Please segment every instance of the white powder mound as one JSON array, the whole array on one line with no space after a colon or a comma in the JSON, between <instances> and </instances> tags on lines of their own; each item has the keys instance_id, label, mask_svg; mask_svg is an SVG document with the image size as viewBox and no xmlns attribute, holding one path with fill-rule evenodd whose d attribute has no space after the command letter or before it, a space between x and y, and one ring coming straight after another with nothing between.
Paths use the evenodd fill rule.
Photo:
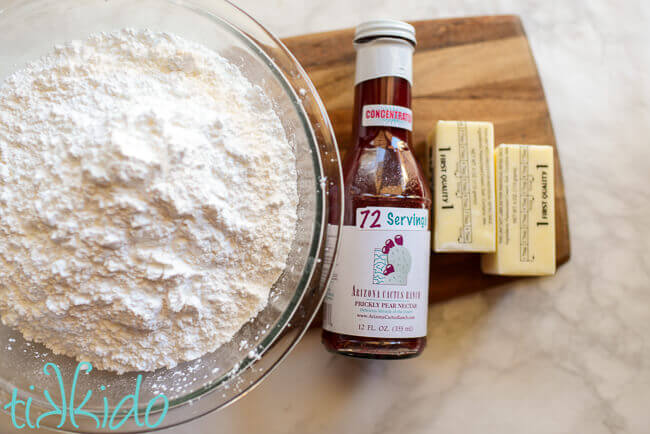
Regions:
<instances>
[{"instance_id":1,"label":"white powder mound","mask_svg":"<svg viewBox=\"0 0 650 434\"><path fill-rule=\"evenodd\" d=\"M270 289L283 271L295 232L297 216L296 161L279 119L261 88L252 85L235 66L205 47L168 34L145 31L122 30L57 47L54 52L8 77L0 89L0 313L4 324L19 329L27 339L41 342L55 352L91 362L97 368L117 371L152 370L199 357L225 343L266 305Z\"/></svg>"}]
</instances>

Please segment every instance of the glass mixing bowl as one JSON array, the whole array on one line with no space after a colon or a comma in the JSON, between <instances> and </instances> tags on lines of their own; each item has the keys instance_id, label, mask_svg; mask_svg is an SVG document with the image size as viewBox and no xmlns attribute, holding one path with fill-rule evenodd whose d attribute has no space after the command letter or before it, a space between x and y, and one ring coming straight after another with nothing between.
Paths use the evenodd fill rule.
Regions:
<instances>
[{"instance_id":1,"label":"glass mixing bowl","mask_svg":"<svg viewBox=\"0 0 650 434\"><path fill-rule=\"evenodd\" d=\"M252 82L261 86L272 101L293 146L298 165L299 221L287 268L272 290L268 306L252 321L246 324L229 343L197 360L184 363L173 369L120 375L97 370L79 375L75 389L77 406L88 390L93 393L83 409L98 415L100 422L107 409L110 416L118 402L127 395L134 393L137 376L142 375L138 404L139 414L143 414L149 401L160 393L164 393L170 401L170 409L157 429L185 422L231 403L262 380L287 354L304 333L320 305L338 243L340 221L328 222L329 206L327 188L340 188L342 182L339 158L334 135L325 108L305 72L280 41L238 8L221 0L6 0L0 6L0 80L26 63L50 51L56 43L85 38L92 33L130 27L169 32L203 44L235 63ZM47 389L56 404L63 398L69 399L77 362L71 358L54 355L42 345L26 342L20 333L0 325L0 405L5 406L15 389L17 398L26 401L31 398L31 420L53 408L43 395ZM62 426L59 414L42 419L41 426L79 432L105 432L89 417L77 417L75 427L68 416ZM63 392L52 369L47 376L43 368L48 361L60 366ZM133 432L145 430L131 418L115 432ZM150 419L153 424L162 413L162 401L158 400L152 408ZM116 422L126 415L128 406L117 412Z\"/></svg>"}]
</instances>

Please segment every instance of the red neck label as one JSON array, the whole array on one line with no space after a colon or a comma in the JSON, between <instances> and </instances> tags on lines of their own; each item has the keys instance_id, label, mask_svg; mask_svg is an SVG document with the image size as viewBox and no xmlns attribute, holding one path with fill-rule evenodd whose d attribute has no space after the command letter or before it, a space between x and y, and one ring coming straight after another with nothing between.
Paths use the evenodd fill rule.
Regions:
<instances>
[{"instance_id":1,"label":"red neck label","mask_svg":"<svg viewBox=\"0 0 650 434\"><path fill-rule=\"evenodd\" d=\"M412 131L412 112L409 108L393 105L375 104L373 105L364 105L362 111L362 126L365 127L372 126L376 127L379 126L399 128Z\"/></svg>"}]
</instances>

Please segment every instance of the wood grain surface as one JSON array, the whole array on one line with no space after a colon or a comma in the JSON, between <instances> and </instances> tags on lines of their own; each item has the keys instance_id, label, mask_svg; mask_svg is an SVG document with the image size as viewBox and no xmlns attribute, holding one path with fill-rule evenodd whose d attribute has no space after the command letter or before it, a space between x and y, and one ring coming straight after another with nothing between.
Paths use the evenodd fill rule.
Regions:
<instances>
[{"instance_id":1,"label":"wood grain surface","mask_svg":"<svg viewBox=\"0 0 650 434\"><path fill-rule=\"evenodd\" d=\"M495 144L510 143L556 145L551 121L541 81L520 19L516 16L489 16L413 22L418 42L414 57L413 111L414 115L414 145L419 161L424 162L425 137L438 120L477 120L494 122ZM323 100L333 124L340 150L344 155L351 145L354 87L355 53L352 44L354 29L336 31L288 38L283 41L305 68ZM490 288L512 278L485 275L481 273L478 254L433 254L431 258L430 302L434 302ZM567 262L570 256L570 244L566 201L559 159L555 152L556 244L558 265Z\"/></svg>"}]
</instances>

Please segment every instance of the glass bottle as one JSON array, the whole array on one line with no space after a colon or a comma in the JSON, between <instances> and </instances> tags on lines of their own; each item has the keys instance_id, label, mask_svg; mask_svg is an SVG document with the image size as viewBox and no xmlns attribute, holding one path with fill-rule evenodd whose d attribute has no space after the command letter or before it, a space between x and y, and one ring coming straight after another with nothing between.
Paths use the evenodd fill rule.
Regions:
<instances>
[{"instance_id":1,"label":"glass bottle","mask_svg":"<svg viewBox=\"0 0 650 434\"><path fill-rule=\"evenodd\" d=\"M413 358L421 353L426 344L427 305L429 278L431 195L424 175L412 151L412 122L411 101L412 59L415 43L415 30L409 24L392 20L369 21L357 27L354 44L357 52L353 135L356 141L353 149L346 155L343 166L344 186L344 221L339 258L325 299L322 342L329 351L350 356L384 359Z\"/></svg>"}]
</instances>

